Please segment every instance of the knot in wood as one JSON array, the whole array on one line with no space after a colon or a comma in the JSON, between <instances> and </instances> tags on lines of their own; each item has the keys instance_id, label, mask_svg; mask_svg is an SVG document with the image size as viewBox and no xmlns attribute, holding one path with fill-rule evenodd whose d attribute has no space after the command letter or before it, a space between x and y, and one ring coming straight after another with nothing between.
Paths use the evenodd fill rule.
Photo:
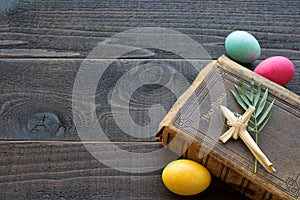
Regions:
<instances>
[{"instance_id":1,"label":"knot in wood","mask_svg":"<svg viewBox=\"0 0 300 200\"><path fill-rule=\"evenodd\" d=\"M56 134L60 125L60 122L56 115L47 112L43 112L41 113L36 113L33 115L31 117L28 121L27 128L30 133L35 135L35 137L40 138L47 138L51 137Z\"/></svg>"}]
</instances>

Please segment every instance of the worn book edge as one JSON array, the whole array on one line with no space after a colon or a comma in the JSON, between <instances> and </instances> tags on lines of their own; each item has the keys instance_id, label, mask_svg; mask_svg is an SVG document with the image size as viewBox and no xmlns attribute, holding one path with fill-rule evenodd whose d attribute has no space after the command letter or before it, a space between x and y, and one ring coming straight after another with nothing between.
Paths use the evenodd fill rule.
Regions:
<instances>
[{"instance_id":1,"label":"worn book edge","mask_svg":"<svg viewBox=\"0 0 300 200\"><path fill-rule=\"evenodd\" d=\"M254 78L255 76L255 81L263 84L264 87L269 88L270 93L271 93L279 98L284 100L290 104L296 107L300 107L300 96L287 89L280 85L265 78L246 68L229 59L229 58L224 55L222 55L218 60L217 64L222 66L222 68L228 71L233 73L248 74L245 78L249 77L248 78L249 83L252 77Z\"/></svg>"}]
</instances>

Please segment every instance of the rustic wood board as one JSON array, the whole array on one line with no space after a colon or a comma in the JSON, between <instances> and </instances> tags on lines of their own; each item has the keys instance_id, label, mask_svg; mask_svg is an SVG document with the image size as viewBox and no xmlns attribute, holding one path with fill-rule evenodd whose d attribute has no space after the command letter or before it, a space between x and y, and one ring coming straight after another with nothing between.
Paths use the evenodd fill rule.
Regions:
<instances>
[{"instance_id":1,"label":"rustic wood board","mask_svg":"<svg viewBox=\"0 0 300 200\"><path fill-rule=\"evenodd\" d=\"M37 59L27 59L23 60L9 59L7 60L0 60L0 104L2 104L0 122L0 138L5 139L21 139L50 140L79 140L73 121L72 104L72 95L73 87L77 72L83 61L86 63L102 63L106 60L88 60ZM124 60L110 64L96 83L97 88L95 96L95 103L97 116L100 124L110 140L136 140L138 139L124 133L117 125L113 118L111 105L108 101L111 92L117 88L116 84L119 79L130 70L137 66L150 65L163 67L175 70L186 79L188 84L180 85L177 90L180 94L184 92L192 82L197 75L198 71L186 61L182 60ZM123 108L130 110L130 114L137 126L141 126L151 120L148 111L151 106L157 104L162 105L162 110L161 119L157 119L157 126L164 115L176 101L176 96L166 88L156 84L150 85L140 86L130 97L130 103L125 105L120 108L115 108L114 113ZM49 123L53 128L49 127L35 126L29 123L36 121L35 117L37 113L52 113L54 116L48 116L47 119L51 118ZM170 82L176 82L171 72L168 71L161 75L164 81ZM138 82L139 72L142 76L145 70L137 71L135 80L131 80L134 84ZM156 127L154 127L152 134L148 136L148 140L154 140L154 134ZM82 115L78 110L76 114Z\"/></svg>"},{"instance_id":2,"label":"rustic wood board","mask_svg":"<svg viewBox=\"0 0 300 200\"><path fill-rule=\"evenodd\" d=\"M161 179L161 170L157 170L149 173L139 174L132 174L118 171L103 164L90 155L81 142L36 142L32 141L22 142L2 142L0 144L1 157L0 158L0 198L3 199L118 199L182 199L182 197L174 195L163 186ZM201 194L188 199L207 199L211 197L220 198L225 193L232 199L243 199L242 194L225 185L218 180L214 178L212 183L208 190ZM160 150L161 144L157 142L118 142L113 144L128 151L133 150L140 153ZM104 142L100 142L96 145L108 145ZM115 152L109 152L113 158ZM127 158L123 158L125 162Z\"/></svg>"},{"instance_id":3,"label":"rustic wood board","mask_svg":"<svg viewBox=\"0 0 300 200\"><path fill-rule=\"evenodd\" d=\"M0 62L0 104L2 105L0 119L0 138L4 139L56 140L79 140L73 120L72 107L72 92L76 74L83 61L87 63L100 63L106 61L100 60L92 60L88 61L79 59L75 60L49 59L2 59ZM137 66L148 65L175 69L180 74L191 84L200 69L196 69L187 61L177 59L173 60L125 59L110 65L99 79L98 88L95 95L95 103L98 120L105 133L110 140L145 140L127 134L119 128L117 123L113 119L111 104L106 101L110 95L111 91L115 89L118 80L131 69ZM162 118L175 102L177 98L168 88L153 84L140 87L131 97L128 107L130 114L137 126L141 126L151 120L148 111L153 105L158 104L162 105L160 117ZM40 112L42 117L44 113L50 113L54 115L48 117L50 125L46 127L30 125L35 119L36 114ZM292 82L286 86L300 95L299 84L300 62L295 62L296 70L296 75ZM174 78L172 73L168 71L162 74L164 82L160 83L175 82ZM184 84L182 87L178 87L179 93L183 93L189 85ZM199 61L200 68L204 66L208 61ZM147 140L154 140L154 135L148 135ZM157 126L159 123L161 119L157 119ZM138 81L138 78L131 82ZM155 126L153 132L155 132L156 128Z\"/></svg>"},{"instance_id":4,"label":"rustic wood board","mask_svg":"<svg viewBox=\"0 0 300 200\"><path fill-rule=\"evenodd\" d=\"M183 0L150 1L146 0L140 1L129 0L121 2L117 0L107 1L97 1L93 0L85 2L77 0L72 1L60 0L43 1L39 0L10 0L8 4L1 5L0 16L0 57L84 57L100 42L122 31L138 27L160 27L174 29L190 36L205 47L212 57L216 58L223 54L224 50L223 44L226 36L233 30L242 29L255 34L262 47L262 58L279 54L294 59L298 59L300 55L299 50L300 46L299 39L300 25L299 16L300 4L295 0L281 1L243 1L239 0L229 1L218 0L213 2L193 0L189 1Z\"/></svg>"}]
</instances>

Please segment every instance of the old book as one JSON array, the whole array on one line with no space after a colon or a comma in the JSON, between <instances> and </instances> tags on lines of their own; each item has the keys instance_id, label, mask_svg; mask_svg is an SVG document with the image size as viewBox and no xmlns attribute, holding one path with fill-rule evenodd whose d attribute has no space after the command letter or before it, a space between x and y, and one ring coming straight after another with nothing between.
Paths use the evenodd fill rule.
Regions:
<instances>
[{"instance_id":1,"label":"old book","mask_svg":"<svg viewBox=\"0 0 300 200\"><path fill-rule=\"evenodd\" d=\"M232 186L252 199L299 199L300 173L300 155L299 151L300 139L300 100L299 96L239 65L225 56L221 56L219 59L212 62L203 69L190 87L178 100L162 121L156 135L157 139L162 142L165 147L182 156L199 162L208 168L211 173ZM271 117L268 123L259 135L259 146L273 164L276 171L272 173L267 172L259 163L257 173L254 173L254 157L241 139L235 140L231 139L226 144L222 144L219 140L220 135L228 130L224 117L220 111L220 105L225 105L231 110L242 114L244 112L237 103L230 92L241 78L248 88L252 78L258 83L262 83L262 94L268 87L269 93L267 105L275 98L275 102Z\"/></svg>"}]
</instances>

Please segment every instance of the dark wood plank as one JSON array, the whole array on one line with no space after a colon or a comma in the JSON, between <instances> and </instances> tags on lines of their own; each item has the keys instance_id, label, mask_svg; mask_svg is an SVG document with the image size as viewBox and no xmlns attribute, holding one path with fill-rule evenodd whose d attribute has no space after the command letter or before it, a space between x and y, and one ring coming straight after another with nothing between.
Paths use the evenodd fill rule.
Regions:
<instances>
[{"instance_id":1,"label":"dark wood plank","mask_svg":"<svg viewBox=\"0 0 300 200\"><path fill-rule=\"evenodd\" d=\"M39 0L10 0L9 3L0 6L0 57L63 57L80 58L84 57L100 42L118 33L137 27L160 27L173 29L188 35L204 46L212 57L216 58L224 53L224 41L226 36L234 30L240 29L248 31L254 34L260 42L262 47L262 58L274 55L282 55L294 59L299 59L300 35L299 37L300 28L299 16L300 4L295 0L279 1L267 1L251 0L243 1L239 0L229 1L220 0L212 2L201 0L168 0L164 1L154 0L144 0L140 1L128 0L121 2L117 0L101 1L92 0L84 2L77 0L71 2L63 0L51 0L46 2ZM158 55L156 57L170 57L170 55Z\"/></svg>"},{"instance_id":2,"label":"dark wood plank","mask_svg":"<svg viewBox=\"0 0 300 200\"><path fill-rule=\"evenodd\" d=\"M78 71L82 63L93 66L107 62L106 60L67 60L45 59L27 59L23 60L10 59L6 60L0 60L0 103L1 107L0 124L0 134L2 139L20 139L49 140L78 140L79 138L75 129L72 110L72 94L74 82ZM93 85L97 86L95 97L95 109L100 124L104 132L110 140L154 140L154 134L160 121L164 115L171 107L175 102L177 98L173 93L176 92L180 94L184 92L197 75L199 69L195 69L189 62L182 60L119 60L108 65L102 76L100 75ZM140 84L130 92L126 90L122 92L122 85L117 85L118 81L125 74L131 74L130 84ZM127 115L132 118L133 122L125 125L130 131L121 130L115 120L113 115L125 115L128 110ZM150 123L155 123L155 126L142 138L127 133L135 134L134 130L131 126L145 126ZM128 104L120 102L111 96L113 91L117 89L121 91L120 95L128 100ZM74 110L74 114L83 119L92 120L92 116L87 116L79 110ZM161 74L158 74L159 80L151 74L154 71L148 70L152 67L160 69ZM149 110L154 105L161 105L161 107L157 107L155 118L149 114ZM166 85L172 83L177 84L176 91L171 91L163 85ZM180 83L176 78L176 72L184 78L186 82ZM199 67L203 67L207 61L199 61ZM153 84L149 84L149 80L153 80ZM90 91L84 91L88 96ZM137 71L131 71L137 67ZM90 104L86 101L85 106ZM88 81L91 77L87 77Z\"/></svg>"},{"instance_id":3,"label":"dark wood plank","mask_svg":"<svg viewBox=\"0 0 300 200\"><path fill-rule=\"evenodd\" d=\"M43 140L79 140L74 123L72 109L72 92L76 75L82 63L93 66L108 61L106 60L79 60L33 59L1 59L0 64L0 104L1 108L0 121L0 139ZM111 63L105 70L98 83L96 81L97 88L95 96L95 107L97 118L103 131L110 140L154 140L153 135L164 114L168 111L177 99L175 92L179 94L184 92L197 75L198 71L205 66L208 61L194 60L199 63L198 70L187 61L181 60L170 60L126 59ZM300 62L295 62L296 70L295 79L286 87L299 94ZM74 110L75 115L83 119L92 120L92 115L87 116L79 110ZM131 79L123 86L116 83L124 78L124 74L130 74ZM147 133L138 128L146 127L150 123L154 124ZM125 116L125 130L120 121L118 115ZM117 101L111 93L116 90L120 91ZM151 68L159 69L161 74L153 74ZM186 82L180 82L178 74L184 78ZM89 95L89 89L83 93ZM139 70L133 71L137 66ZM151 109L156 112L149 113ZM131 88L137 84L137 88ZM129 85L132 91L128 90ZM85 106L89 105L86 101Z\"/></svg>"},{"instance_id":4,"label":"dark wood plank","mask_svg":"<svg viewBox=\"0 0 300 200\"><path fill-rule=\"evenodd\" d=\"M146 173L128 173L118 171L103 164L92 156L80 142L2 142L0 144L0 198L3 199L186 199L180 196L174 195L165 188L161 180L161 169ZM230 199L246 199L243 195L228 186L214 177L209 188L204 192L188 199L219 199L225 197L230 197ZM113 143L128 152L133 151L143 153L151 151L156 151L163 147L157 142L129 142L124 143ZM113 159L119 159L108 149L106 153L110 154ZM129 156L121 159L125 162L132 158ZM105 147L106 143L101 142L96 144ZM161 158L167 160L169 158Z\"/></svg>"}]
</instances>

